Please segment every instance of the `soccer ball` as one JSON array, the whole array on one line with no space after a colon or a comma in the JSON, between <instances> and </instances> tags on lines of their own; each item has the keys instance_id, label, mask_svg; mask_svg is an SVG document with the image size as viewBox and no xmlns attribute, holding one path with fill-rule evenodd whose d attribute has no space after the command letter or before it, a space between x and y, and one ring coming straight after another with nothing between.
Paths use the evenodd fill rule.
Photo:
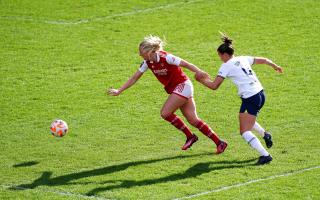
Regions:
<instances>
[{"instance_id":1,"label":"soccer ball","mask_svg":"<svg viewBox=\"0 0 320 200\"><path fill-rule=\"evenodd\" d=\"M68 131L68 126L66 122L60 119L57 119L53 121L50 128L50 131L53 136L59 137L63 137Z\"/></svg>"}]
</instances>

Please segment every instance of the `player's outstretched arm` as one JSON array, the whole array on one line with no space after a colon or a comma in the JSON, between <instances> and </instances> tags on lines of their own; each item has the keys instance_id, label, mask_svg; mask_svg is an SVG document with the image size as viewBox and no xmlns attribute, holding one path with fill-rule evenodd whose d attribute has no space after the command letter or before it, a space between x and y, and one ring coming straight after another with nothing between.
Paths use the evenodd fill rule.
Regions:
<instances>
[{"instance_id":1,"label":"player's outstretched arm","mask_svg":"<svg viewBox=\"0 0 320 200\"><path fill-rule=\"evenodd\" d=\"M199 76L195 75L196 80L198 81L207 87L213 90L217 90L224 80L224 78L220 76L216 76L216 78L212 81L209 77L203 78L202 78Z\"/></svg>"},{"instance_id":2,"label":"player's outstretched arm","mask_svg":"<svg viewBox=\"0 0 320 200\"><path fill-rule=\"evenodd\" d=\"M209 78L209 74L204 71L203 71L193 64L188 62L184 60L181 60L180 65L180 66L188 69L193 72L195 72L196 76L200 78L200 79Z\"/></svg>"},{"instance_id":3,"label":"player's outstretched arm","mask_svg":"<svg viewBox=\"0 0 320 200\"><path fill-rule=\"evenodd\" d=\"M127 89L136 83L140 78L143 74L143 73L138 70L132 77L128 79L126 83L118 89L110 88L107 90L108 95L115 96L116 96L120 95L123 91Z\"/></svg>"},{"instance_id":4,"label":"player's outstretched arm","mask_svg":"<svg viewBox=\"0 0 320 200\"><path fill-rule=\"evenodd\" d=\"M180 66L184 67L190 70L191 71L195 72L195 77L197 81L198 81L209 88L214 90L218 89L218 88L221 84L223 82L224 78L217 76L214 81L211 80L209 75L207 72L203 71L193 64L188 62L184 60L181 60Z\"/></svg>"},{"instance_id":5,"label":"player's outstretched arm","mask_svg":"<svg viewBox=\"0 0 320 200\"><path fill-rule=\"evenodd\" d=\"M283 68L274 63L273 61L267 58L259 57L255 57L254 64L266 64L270 66L279 73L283 73Z\"/></svg>"}]
</instances>

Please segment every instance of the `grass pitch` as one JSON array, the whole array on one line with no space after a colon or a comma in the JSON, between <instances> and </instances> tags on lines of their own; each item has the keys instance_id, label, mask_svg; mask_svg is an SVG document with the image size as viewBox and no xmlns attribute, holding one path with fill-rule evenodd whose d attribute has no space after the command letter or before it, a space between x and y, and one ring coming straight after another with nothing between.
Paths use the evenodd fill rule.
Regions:
<instances>
[{"instance_id":1,"label":"grass pitch","mask_svg":"<svg viewBox=\"0 0 320 200\"><path fill-rule=\"evenodd\" d=\"M320 125L319 59L320 2L315 0L290 1L208 0L180 1L167 0L151 1L36 1L24 0L20 1L0 1L0 115L0 151L0 199L181 199L186 198L199 199L319 199L320 161L319 129ZM159 111L167 96L151 72L147 72L137 84L118 97L108 97L105 93L105 88L121 86L137 69L141 61L137 47L142 38L150 33L166 38L168 44L166 50L195 64L214 76L221 63L216 55L215 50L220 43L218 31L226 31L234 40L237 55L250 55L267 57L284 67L285 73L280 75L268 67L260 65L253 67L266 90L267 100L258 120L261 125L272 132L275 144L270 151L275 160L268 166L254 166L257 156L239 135L237 117L240 101L236 94L236 90L230 81L225 81L217 92L212 92L195 81L191 73L187 72L194 84L198 114L223 138L230 142L227 151L219 156L214 155L215 145L194 129L200 139L187 153L180 150L185 140L184 136L169 124L160 118ZM69 134L62 139L54 138L49 134L49 125L56 117L67 121L70 128Z\"/></svg>"}]
</instances>

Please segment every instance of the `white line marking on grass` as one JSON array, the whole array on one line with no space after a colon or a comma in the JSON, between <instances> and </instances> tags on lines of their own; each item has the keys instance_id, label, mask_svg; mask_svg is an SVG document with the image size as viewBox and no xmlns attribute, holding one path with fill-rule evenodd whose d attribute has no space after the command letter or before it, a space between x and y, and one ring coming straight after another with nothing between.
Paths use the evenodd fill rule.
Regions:
<instances>
[{"instance_id":1,"label":"white line marking on grass","mask_svg":"<svg viewBox=\"0 0 320 200\"><path fill-rule=\"evenodd\" d=\"M27 188L11 185L0 185L3 188L7 189L11 188L19 190L19 191L28 190L34 191L35 190L40 191L46 193L52 193L64 196L71 196L84 199L104 200L112 200L103 197L95 196L89 196L81 194L74 193L65 191L52 190L48 189L49 190L39 188L33 189ZM111 199L114 200L116 199Z\"/></svg>"},{"instance_id":2,"label":"white line marking on grass","mask_svg":"<svg viewBox=\"0 0 320 200\"><path fill-rule=\"evenodd\" d=\"M277 175L269 176L269 177L257 179L246 182L239 183L232 185L220 187L212 190L199 193L183 197L174 199L172 200L176 200L189 199L201 196L212 193L218 192L235 188L248 185L253 183L266 181L268 180L277 179L277 178L289 176L309 171L320 168L320 166L316 166L308 168L307 168L295 171Z\"/></svg>"},{"instance_id":3,"label":"white line marking on grass","mask_svg":"<svg viewBox=\"0 0 320 200\"><path fill-rule=\"evenodd\" d=\"M34 22L50 24L65 25L73 25L89 23L90 22L101 21L117 17L121 17L133 15L140 13L145 13L152 12L158 10L165 9L181 5L190 4L203 1L205 0L191 0L187 2L183 2L168 4L161 6L139 10L137 10L129 12L120 13L112 15L101 17L92 18L84 19L80 19L71 21L65 20L47 20L35 19L31 17L27 16L0 16L0 19L4 19L20 21L30 21Z\"/></svg>"}]
</instances>

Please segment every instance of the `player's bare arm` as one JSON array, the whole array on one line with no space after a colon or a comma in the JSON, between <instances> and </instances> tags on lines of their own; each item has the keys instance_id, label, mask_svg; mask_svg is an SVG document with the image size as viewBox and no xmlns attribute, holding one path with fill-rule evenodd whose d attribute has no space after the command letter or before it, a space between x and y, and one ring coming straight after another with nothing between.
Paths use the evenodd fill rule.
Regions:
<instances>
[{"instance_id":1,"label":"player's bare arm","mask_svg":"<svg viewBox=\"0 0 320 200\"><path fill-rule=\"evenodd\" d=\"M197 81L198 81L207 87L213 90L217 90L224 80L224 78L220 76L216 76L216 77L213 81L209 78L203 78L195 76Z\"/></svg>"},{"instance_id":2,"label":"player's bare arm","mask_svg":"<svg viewBox=\"0 0 320 200\"><path fill-rule=\"evenodd\" d=\"M282 67L281 67L276 64L271 60L267 58L259 57L255 57L254 65L255 64L266 64L270 66L275 70L280 73L283 73L283 71Z\"/></svg>"},{"instance_id":3,"label":"player's bare arm","mask_svg":"<svg viewBox=\"0 0 320 200\"><path fill-rule=\"evenodd\" d=\"M193 72L195 72L197 77L201 78L202 79L207 78L210 76L205 72L203 71L193 64L188 62L184 60L181 60L180 65L180 66L188 69Z\"/></svg>"},{"instance_id":4,"label":"player's bare arm","mask_svg":"<svg viewBox=\"0 0 320 200\"><path fill-rule=\"evenodd\" d=\"M120 95L123 91L127 89L136 83L140 78L143 74L143 73L138 70L131 78L129 78L127 82L122 86L118 89L116 89L112 88L108 89L107 93L112 96L116 96Z\"/></svg>"}]
</instances>

